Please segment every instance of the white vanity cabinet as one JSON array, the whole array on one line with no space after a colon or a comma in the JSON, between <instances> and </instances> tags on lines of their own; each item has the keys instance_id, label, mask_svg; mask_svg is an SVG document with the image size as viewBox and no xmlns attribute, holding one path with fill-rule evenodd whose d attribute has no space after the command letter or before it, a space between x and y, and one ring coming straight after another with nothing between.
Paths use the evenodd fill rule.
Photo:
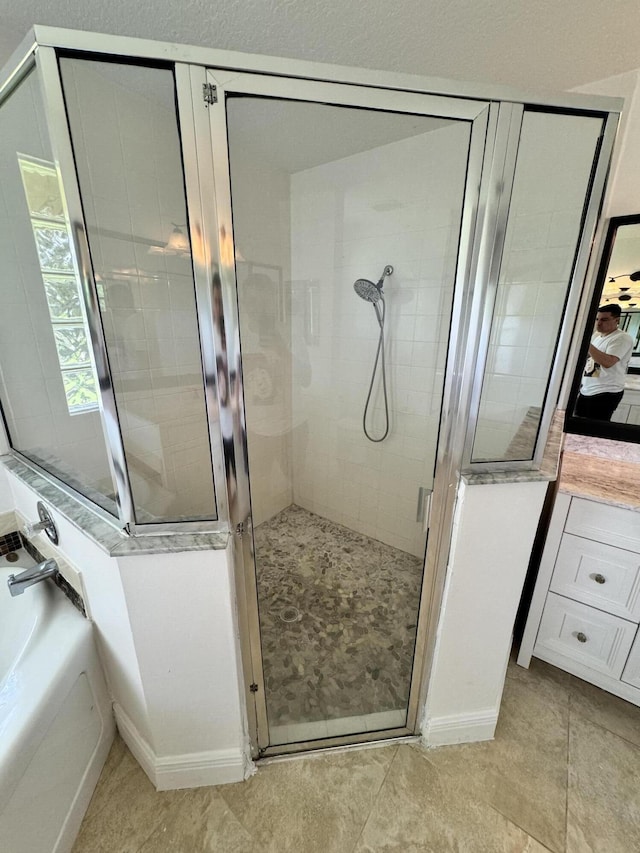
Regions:
<instances>
[{"instance_id":1,"label":"white vanity cabinet","mask_svg":"<svg viewBox=\"0 0 640 853\"><path fill-rule=\"evenodd\" d=\"M636 688L640 691L640 631L632 647L622 675L622 682Z\"/></svg>"},{"instance_id":2,"label":"white vanity cabinet","mask_svg":"<svg viewBox=\"0 0 640 853\"><path fill-rule=\"evenodd\" d=\"M518 664L528 668L531 656L537 657L640 706L640 510L622 508L559 492L556 499L518 658Z\"/></svg>"}]
</instances>

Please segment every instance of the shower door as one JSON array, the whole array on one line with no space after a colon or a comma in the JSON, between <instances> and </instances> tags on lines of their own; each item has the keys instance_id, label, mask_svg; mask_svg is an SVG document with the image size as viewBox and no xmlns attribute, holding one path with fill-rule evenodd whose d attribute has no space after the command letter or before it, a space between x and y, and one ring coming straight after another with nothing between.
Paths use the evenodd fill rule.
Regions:
<instances>
[{"instance_id":1,"label":"shower door","mask_svg":"<svg viewBox=\"0 0 640 853\"><path fill-rule=\"evenodd\" d=\"M299 746L366 740L415 731L433 582L427 570L441 536L426 535L439 501L437 478L439 442L448 428L447 369L451 329L463 308L489 111L486 103L313 82L230 74L209 71L207 90L215 185L218 257L214 282L214 319L228 379L220 414L229 452L230 504L238 554L244 556L241 616L247 627L257 741L261 751L291 751Z\"/></svg>"}]
</instances>

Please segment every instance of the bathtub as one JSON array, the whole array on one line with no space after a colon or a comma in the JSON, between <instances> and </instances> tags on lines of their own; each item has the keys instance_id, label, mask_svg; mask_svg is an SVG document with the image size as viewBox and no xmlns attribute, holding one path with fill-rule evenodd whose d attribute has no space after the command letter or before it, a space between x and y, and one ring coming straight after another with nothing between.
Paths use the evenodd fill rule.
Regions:
<instances>
[{"instance_id":1,"label":"bathtub","mask_svg":"<svg viewBox=\"0 0 640 853\"><path fill-rule=\"evenodd\" d=\"M35 564L33 559L21 549L18 562L10 563L0 556L0 850L4 853L68 853L71 849L114 737L114 725L110 703L94 644L91 625L51 581L44 581L26 589L22 595L12 598L6 584L7 576Z\"/></svg>"}]
</instances>

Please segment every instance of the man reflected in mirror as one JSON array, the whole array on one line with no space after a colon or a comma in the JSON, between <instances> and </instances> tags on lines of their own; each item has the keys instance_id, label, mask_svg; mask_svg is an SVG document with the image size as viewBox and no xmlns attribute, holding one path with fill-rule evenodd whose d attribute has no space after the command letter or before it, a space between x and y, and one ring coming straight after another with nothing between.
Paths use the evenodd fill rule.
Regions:
<instances>
[{"instance_id":1,"label":"man reflected in mirror","mask_svg":"<svg viewBox=\"0 0 640 853\"><path fill-rule=\"evenodd\" d=\"M633 338L619 328L621 309L618 304L601 306L597 312L595 333L588 350L588 357L575 410L576 416L599 420L609 421L623 397L628 365L632 354L634 343Z\"/></svg>"}]
</instances>

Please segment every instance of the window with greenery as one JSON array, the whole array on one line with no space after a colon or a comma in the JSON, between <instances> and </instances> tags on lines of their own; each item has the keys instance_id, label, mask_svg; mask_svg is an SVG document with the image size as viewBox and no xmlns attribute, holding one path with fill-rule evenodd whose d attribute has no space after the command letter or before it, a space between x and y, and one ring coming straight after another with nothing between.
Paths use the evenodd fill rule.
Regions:
<instances>
[{"instance_id":1,"label":"window with greenery","mask_svg":"<svg viewBox=\"0 0 640 853\"><path fill-rule=\"evenodd\" d=\"M98 409L97 389L90 359L88 336L82 312L80 286L74 270L70 246L70 237L65 218L57 173L53 164L20 154L18 159L36 246L69 412L73 414Z\"/></svg>"}]
</instances>

